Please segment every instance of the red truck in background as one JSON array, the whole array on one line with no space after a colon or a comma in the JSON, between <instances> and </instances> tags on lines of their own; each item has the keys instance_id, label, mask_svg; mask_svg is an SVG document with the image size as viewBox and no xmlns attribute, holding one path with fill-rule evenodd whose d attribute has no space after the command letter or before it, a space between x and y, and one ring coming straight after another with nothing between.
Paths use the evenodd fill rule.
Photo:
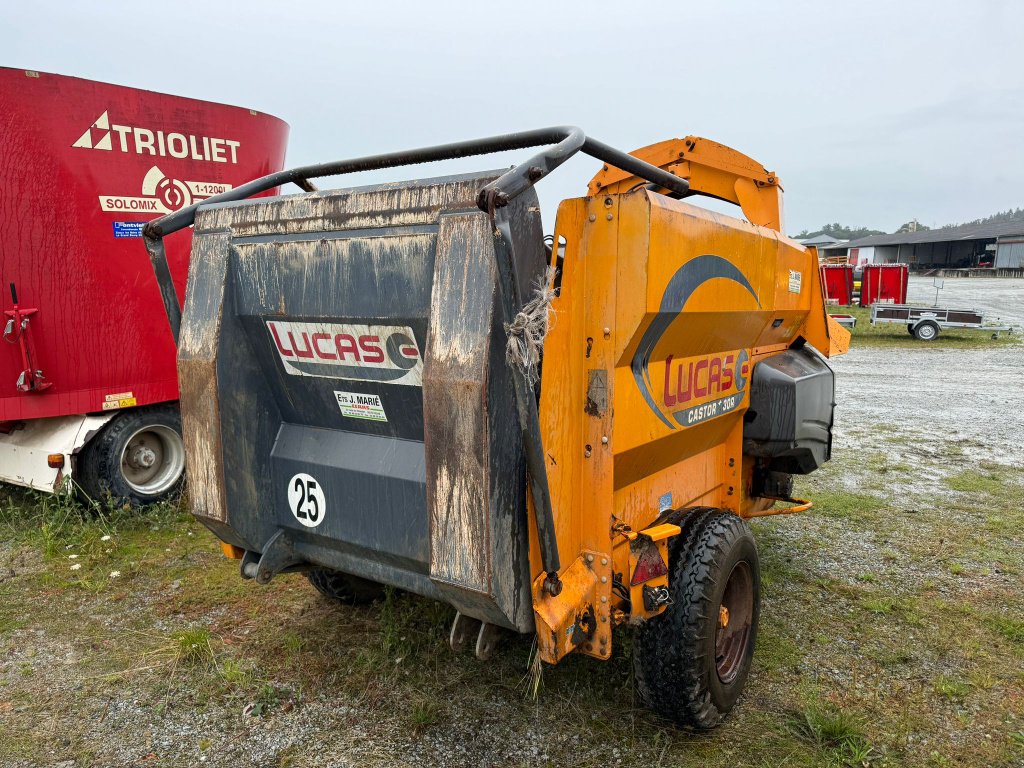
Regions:
<instances>
[{"instance_id":1,"label":"red truck in background","mask_svg":"<svg viewBox=\"0 0 1024 768\"><path fill-rule=\"evenodd\" d=\"M0 68L0 323L4 343L0 345L0 480L43 490L58 490L71 478L94 499L108 492L139 504L157 500L179 488L184 466L174 345L141 235L143 223L283 167L289 126L277 118L247 109L40 72ZM179 299L183 301L192 234L186 230L167 239L167 254Z\"/></svg>"}]
</instances>

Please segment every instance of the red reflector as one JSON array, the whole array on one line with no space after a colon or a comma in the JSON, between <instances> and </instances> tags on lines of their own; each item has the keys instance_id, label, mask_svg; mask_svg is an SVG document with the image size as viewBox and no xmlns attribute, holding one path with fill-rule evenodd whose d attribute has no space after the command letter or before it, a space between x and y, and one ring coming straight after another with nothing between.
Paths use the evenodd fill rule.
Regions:
<instances>
[{"instance_id":1,"label":"red reflector","mask_svg":"<svg viewBox=\"0 0 1024 768\"><path fill-rule=\"evenodd\" d=\"M657 546L654 542L650 542L644 549L637 562L631 582L632 585L637 585L668 574L668 568L661 556Z\"/></svg>"},{"instance_id":2,"label":"red reflector","mask_svg":"<svg viewBox=\"0 0 1024 768\"><path fill-rule=\"evenodd\" d=\"M63 468L65 460L64 454L58 453L56 454L49 454L47 461L48 467L56 469Z\"/></svg>"}]
</instances>

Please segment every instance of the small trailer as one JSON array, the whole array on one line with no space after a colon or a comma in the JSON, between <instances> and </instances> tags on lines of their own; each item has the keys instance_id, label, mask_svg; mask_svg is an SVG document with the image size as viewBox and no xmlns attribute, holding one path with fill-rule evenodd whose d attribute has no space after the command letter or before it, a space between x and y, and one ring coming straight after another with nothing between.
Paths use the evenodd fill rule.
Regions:
<instances>
[{"instance_id":1,"label":"small trailer","mask_svg":"<svg viewBox=\"0 0 1024 768\"><path fill-rule=\"evenodd\" d=\"M909 334L922 341L930 341L938 338L941 328L959 328L991 331L997 333L1001 331L1012 332L1012 325L990 325L985 323L983 312L975 310L915 306L903 304L873 304L871 310L871 324L884 323L905 324Z\"/></svg>"}]
</instances>

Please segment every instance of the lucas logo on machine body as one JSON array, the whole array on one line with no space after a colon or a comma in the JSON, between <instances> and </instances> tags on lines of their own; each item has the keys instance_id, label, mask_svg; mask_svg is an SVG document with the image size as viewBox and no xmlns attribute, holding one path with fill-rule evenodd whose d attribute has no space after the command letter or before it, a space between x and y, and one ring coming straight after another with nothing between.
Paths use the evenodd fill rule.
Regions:
<instances>
[{"instance_id":1,"label":"lucas logo on machine body","mask_svg":"<svg viewBox=\"0 0 1024 768\"><path fill-rule=\"evenodd\" d=\"M422 358L411 327L402 326L295 322L285 321L266 321L269 334L287 374L417 386L422 386Z\"/></svg>"},{"instance_id":2,"label":"lucas logo on machine body","mask_svg":"<svg viewBox=\"0 0 1024 768\"><path fill-rule=\"evenodd\" d=\"M676 423L683 427L691 426L735 410L744 402L746 385L749 375L749 355L744 349L731 352L680 359L669 354L664 363L664 385L662 393L662 404Z\"/></svg>"}]
</instances>

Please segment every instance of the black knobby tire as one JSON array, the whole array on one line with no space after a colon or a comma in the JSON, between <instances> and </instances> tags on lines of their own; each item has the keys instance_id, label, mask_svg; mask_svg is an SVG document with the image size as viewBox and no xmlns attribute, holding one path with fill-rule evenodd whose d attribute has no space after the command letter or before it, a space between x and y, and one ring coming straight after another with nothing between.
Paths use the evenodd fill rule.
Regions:
<instances>
[{"instance_id":1,"label":"black knobby tire","mask_svg":"<svg viewBox=\"0 0 1024 768\"><path fill-rule=\"evenodd\" d=\"M732 513L713 510L700 510L684 517L682 533L670 543L669 588L672 602L662 614L639 625L634 641L634 672L638 693L646 705L668 720L700 730L712 729L733 707L743 689L753 657L760 607L760 580L758 554L752 533L746 522Z\"/></svg>"},{"instance_id":2,"label":"black knobby tire","mask_svg":"<svg viewBox=\"0 0 1024 768\"><path fill-rule=\"evenodd\" d=\"M78 456L74 479L91 500L100 501L110 497L119 502L125 501L137 506L164 500L178 493L183 485L185 461L180 412L172 403L131 409L121 412L87 443Z\"/></svg>"},{"instance_id":3,"label":"black knobby tire","mask_svg":"<svg viewBox=\"0 0 1024 768\"><path fill-rule=\"evenodd\" d=\"M356 605L367 604L384 597L384 588L381 584L365 579L329 569L319 568L305 572L310 582L319 592L328 597L339 602L350 605Z\"/></svg>"}]
</instances>

